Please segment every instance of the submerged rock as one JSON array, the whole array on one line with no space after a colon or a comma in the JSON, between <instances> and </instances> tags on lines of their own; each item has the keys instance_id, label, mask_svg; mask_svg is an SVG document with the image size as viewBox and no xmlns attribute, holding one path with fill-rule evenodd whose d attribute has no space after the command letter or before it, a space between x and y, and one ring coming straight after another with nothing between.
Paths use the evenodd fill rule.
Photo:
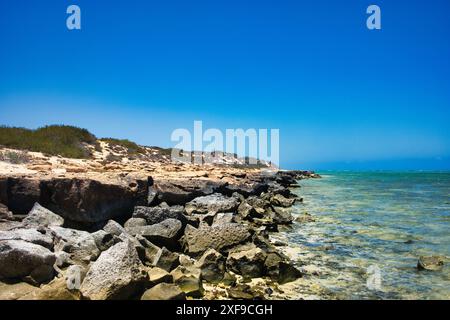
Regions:
<instances>
[{"instance_id":1,"label":"submerged rock","mask_svg":"<svg viewBox=\"0 0 450 320\"><path fill-rule=\"evenodd\" d=\"M419 270L423 270L434 271L441 270L444 265L444 261L442 257L436 256L421 256L418 261L417 267Z\"/></svg>"}]
</instances>

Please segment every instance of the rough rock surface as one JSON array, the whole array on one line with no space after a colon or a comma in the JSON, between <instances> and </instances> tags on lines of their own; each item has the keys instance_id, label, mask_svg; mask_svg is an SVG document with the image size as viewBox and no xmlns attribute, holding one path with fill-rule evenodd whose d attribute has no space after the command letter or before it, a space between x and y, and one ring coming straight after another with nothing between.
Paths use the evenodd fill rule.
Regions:
<instances>
[{"instance_id":1,"label":"rough rock surface","mask_svg":"<svg viewBox=\"0 0 450 320\"><path fill-rule=\"evenodd\" d=\"M244 242L251 236L246 226L235 223L224 223L216 226L208 227L205 226L197 229L189 225L186 226L184 238L183 242L186 252L193 254L200 254L211 248L221 251Z\"/></svg>"},{"instance_id":2,"label":"rough rock surface","mask_svg":"<svg viewBox=\"0 0 450 320\"><path fill-rule=\"evenodd\" d=\"M42 246L46 248L51 250L53 247L53 239L48 230L42 228L41 232L35 229L29 229L21 228L19 229L15 229L7 231L0 231L0 241L7 240L21 240Z\"/></svg>"},{"instance_id":3,"label":"rough rock surface","mask_svg":"<svg viewBox=\"0 0 450 320\"><path fill-rule=\"evenodd\" d=\"M265 252L261 249L253 245L248 245L240 247L234 248L229 254L227 260L227 265L228 269L236 273L241 275L245 278L255 278L263 276L265 272L265 268L264 263L267 256Z\"/></svg>"},{"instance_id":4,"label":"rough rock surface","mask_svg":"<svg viewBox=\"0 0 450 320\"><path fill-rule=\"evenodd\" d=\"M178 239L179 239L182 233L182 224L180 220L174 219L167 219L162 222L155 224L141 227L138 234L140 234L151 242L158 246L164 246L170 249L175 249L179 247Z\"/></svg>"},{"instance_id":5,"label":"rough rock surface","mask_svg":"<svg viewBox=\"0 0 450 320\"><path fill-rule=\"evenodd\" d=\"M4 241L0 241L0 279L25 278L29 278L32 282L41 283L51 280L54 274L53 263L54 265L56 259L54 254L49 250L41 246L21 240L8 240Z\"/></svg>"},{"instance_id":6,"label":"rough rock surface","mask_svg":"<svg viewBox=\"0 0 450 320\"><path fill-rule=\"evenodd\" d=\"M163 207L150 207L136 206L133 213L133 218L142 218L146 220L147 224L151 225L154 224L160 223L167 219L176 219L186 223L186 219L183 214L184 210L183 206Z\"/></svg>"},{"instance_id":7,"label":"rough rock surface","mask_svg":"<svg viewBox=\"0 0 450 320\"><path fill-rule=\"evenodd\" d=\"M420 270L436 271L442 269L444 265L444 261L442 257L436 256L421 256L418 261L417 268Z\"/></svg>"},{"instance_id":8,"label":"rough rock surface","mask_svg":"<svg viewBox=\"0 0 450 320\"><path fill-rule=\"evenodd\" d=\"M140 261L136 250L130 241L125 241L115 245L102 253L98 259L92 264L81 286L80 290L83 296L89 299L94 300L127 299L136 295L145 284L147 276Z\"/></svg>"},{"instance_id":9,"label":"rough rock surface","mask_svg":"<svg viewBox=\"0 0 450 320\"><path fill-rule=\"evenodd\" d=\"M65 220L60 216L43 207L39 203L35 203L32 209L26 217L22 221L24 225L29 226L63 226Z\"/></svg>"},{"instance_id":10,"label":"rough rock surface","mask_svg":"<svg viewBox=\"0 0 450 320\"><path fill-rule=\"evenodd\" d=\"M200 214L205 214L211 212L231 212L236 210L239 205L239 200L235 197L227 197L223 195L218 193L214 193L214 194L202 197L198 197L186 204L185 211L186 209L187 214L197 213Z\"/></svg>"},{"instance_id":11,"label":"rough rock surface","mask_svg":"<svg viewBox=\"0 0 450 320\"><path fill-rule=\"evenodd\" d=\"M99 255L100 251L96 244L96 239L89 232L78 230L66 228L58 227L50 227L50 229L54 235L55 241L55 252L59 251L63 251L69 253L72 260L78 262L82 264L86 264L96 259Z\"/></svg>"},{"instance_id":12,"label":"rough rock surface","mask_svg":"<svg viewBox=\"0 0 450 320\"><path fill-rule=\"evenodd\" d=\"M195 264L201 271L202 278L208 282L213 283L218 283L222 281L226 270L225 264L226 260L224 256L215 250L213 249L208 249L202 256Z\"/></svg>"}]
</instances>

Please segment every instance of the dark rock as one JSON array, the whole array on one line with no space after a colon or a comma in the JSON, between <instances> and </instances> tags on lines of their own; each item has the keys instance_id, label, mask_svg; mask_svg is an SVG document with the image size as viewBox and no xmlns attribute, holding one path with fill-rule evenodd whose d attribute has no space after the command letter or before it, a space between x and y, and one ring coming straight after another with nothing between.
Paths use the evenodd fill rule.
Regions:
<instances>
[{"instance_id":1,"label":"dark rock","mask_svg":"<svg viewBox=\"0 0 450 320\"><path fill-rule=\"evenodd\" d=\"M5 241L0 241L0 279L5 279L24 278L36 283L41 283L46 282L52 279L54 275L54 271L53 266L56 260L55 255L48 249L38 245L21 240L7 240Z\"/></svg>"},{"instance_id":2,"label":"dark rock","mask_svg":"<svg viewBox=\"0 0 450 320\"><path fill-rule=\"evenodd\" d=\"M284 208L278 207L273 207L273 210L271 214L271 217L275 223L280 224L290 224L292 223L294 219L292 215L289 210Z\"/></svg>"},{"instance_id":3,"label":"dark rock","mask_svg":"<svg viewBox=\"0 0 450 320\"><path fill-rule=\"evenodd\" d=\"M1 203L0 204L0 219L5 220L13 220L14 218L12 212L10 212L7 206Z\"/></svg>"},{"instance_id":4,"label":"dark rock","mask_svg":"<svg viewBox=\"0 0 450 320\"><path fill-rule=\"evenodd\" d=\"M218 283L223 280L226 269L225 264L226 260L224 256L215 250L213 249L208 249L202 256L195 264L201 271L202 277L205 280L211 283Z\"/></svg>"},{"instance_id":5,"label":"dark rock","mask_svg":"<svg viewBox=\"0 0 450 320\"><path fill-rule=\"evenodd\" d=\"M173 284L161 283L148 290L142 295L141 300L185 300L186 296L184 292L177 286Z\"/></svg>"},{"instance_id":6,"label":"dark rock","mask_svg":"<svg viewBox=\"0 0 450 320\"><path fill-rule=\"evenodd\" d=\"M266 253L259 248L253 245L245 245L243 246L234 248L229 254L226 263L228 269L236 273L241 275L245 278L255 278L263 276L265 271L264 267L264 263L266 258Z\"/></svg>"},{"instance_id":7,"label":"dark rock","mask_svg":"<svg viewBox=\"0 0 450 320\"><path fill-rule=\"evenodd\" d=\"M150 207L136 206L133 213L133 218L142 218L146 220L147 224L151 225L156 224L168 219L176 219L182 221L184 226L187 222L187 220L183 214L184 210L183 206L163 207Z\"/></svg>"},{"instance_id":8,"label":"dark rock","mask_svg":"<svg viewBox=\"0 0 450 320\"><path fill-rule=\"evenodd\" d=\"M178 249L180 245L178 241L182 233L182 225L181 221L174 219L167 219L163 221L163 222L147 226L144 226L140 228L139 234L146 238L151 242L158 246L164 246L168 248L173 250Z\"/></svg>"},{"instance_id":9,"label":"dark rock","mask_svg":"<svg viewBox=\"0 0 450 320\"><path fill-rule=\"evenodd\" d=\"M152 188L157 194L157 198L159 202L165 202L171 205L183 205L197 197L208 195L221 190L228 184L221 181L213 181L206 179L174 180L159 180L155 182Z\"/></svg>"},{"instance_id":10,"label":"dark rock","mask_svg":"<svg viewBox=\"0 0 450 320\"><path fill-rule=\"evenodd\" d=\"M105 226L103 228L104 231L112 235L119 236L123 233L126 233L126 231L120 224L113 220L109 220Z\"/></svg>"},{"instance_id":11,"label":"dark rock","mask_svg":"<svg viewBox=\"0 0 450 320\"><path fill-rule=\"evenodd\" d=\"M118 242L118 238L111 234L103 230L99 230L91 234L94 239L95 243L97 247L100 251L105 251Z\"/></svg>"},{"instance_id":12,"label":"dark rock","mask_svg":"<svg viewBox=\"0 0 450 320\"><path fill-rule=\"evenodd\" d=\"M156 261L154 265L155 266L165 270L169 272L174 269L180 264L179 259L179 255L176 253L170 251L164 247L163 247L158 254Z\"/></svg>"},{"instance_id":13,"label":"dark rock","mask_svg":"<svg viewBox=\"0 0 450 320\"><path fill-rule=\"evenodd\" d=\"M197 213L200 214L205 214L211 212L217 213L218 212L232 212L236 210L239 204L238 198L234 197L226 197L221 194L216 193L206 196L198 197L186 204L185 211L186 209L187 214Z\"/></svg>"},{"instance_id":14,"label":"dark rock","mask_svg":"<svg viewBox=\"0 0 450 320\"><path fill-rule=\"evenodd\" d=\"M271 204L274 206L286 207L290 207L295 204L296 199L289 199L280 194L275 194L271 199Z\"/></svg>"}]
</instances>

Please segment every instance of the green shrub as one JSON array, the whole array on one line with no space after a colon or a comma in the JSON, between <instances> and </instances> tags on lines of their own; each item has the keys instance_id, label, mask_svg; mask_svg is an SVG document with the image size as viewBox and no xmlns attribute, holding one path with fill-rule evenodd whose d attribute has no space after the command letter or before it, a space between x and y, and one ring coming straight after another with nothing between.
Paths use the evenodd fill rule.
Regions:
<instances>
[{"instance_id":1,"label":"green shrub","mask_svg":"<svg viewBox=\"0 0 450 320\"><path fill-rule=\"evenodd\" d=\"M19 152L13 151L5 151L7 152L0 153L0 161L3 161L8 162L14 164L19 164L28 163L30 160L30 158L26 152L18 151Z\"/></svg>"},{"instance_id":2,"label":"green shrub","mask_svg":"<svg viewBox=\"0 0 450 320\"><path fill-rule=\"evenodd\" d=\"M40 152L51 155L60 155L64 157L75 158L88 158L90 155L88 150L83 147L83 143L94 144L97 138L87 130L71 126L61 125L52 125L33 130L23 128L0 126L0 145L7 147L18 149L23 149L31 151Z\"/></svg>"}]
</instances>

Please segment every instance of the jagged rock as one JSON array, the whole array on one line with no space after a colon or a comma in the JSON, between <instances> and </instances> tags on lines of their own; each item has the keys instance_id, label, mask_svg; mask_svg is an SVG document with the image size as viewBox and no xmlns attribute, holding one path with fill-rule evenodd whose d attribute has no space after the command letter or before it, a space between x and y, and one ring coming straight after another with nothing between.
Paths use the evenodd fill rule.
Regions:
<instances>
[{"instance_id":1,"label":"jagged rock","mask_svg":"<svg viewBox=\"0 0 450 320\"><path fill-rule=\"evenodd\" d=\"M239 215L244 219L247 219L258 216L256 214L256 210L249 204L245 201L244 200L239 206L237 210Z\"/></svg>"},{"instance_id":2,"label":"jagged rock","mask_svg":"<svg viewBox=\"0 0 450 320\"><path fill-rule=\"evenodd\" d=\"M62 251L58 251L54 253L56 258L55 266L59 268L63 268L73 264L75 263L72 261L69 253Z\"/></svg>"},{"instance_id":3,"label":"jagged rock","mask_svg":"<svg viewBox=\"0 0 450 320\"><path fill-rule=\"evenodd\" d=\"M157 267L155 267L148 270L148 274L151 287L152 286L154 286L160 283L170 283L174 280L171 274L165 270Z\"/></svg>"},{"instance_id":4,"label":"jagged rock","mask_svg":"<svg viewBox=\"0 0 450 320\"><path fill-rule=\"evenodd\" d=\"M161 283L148 290L142 295L141 300L185 300L186 296L184 292L177 286L173 284Z\"/></svg>"},{"instance_id":5,"label":"jagged rock","mask_svg":"<svg viewBox=\"0 0 450 320\"><path fill-rule=\"evenodd\" d=\"M223 192L228 195L232 195L234 193L238 193L244 197L255 196L259 195L264 192L267 192L268 188L269 187L267 183L257 182L249 182L251 183L243 184L245 183L239 184L230 184L225 186Z\"/></svg>"},{"instance_id":6,"label":"jagged rock","mask_svg":"<svg viewBox=\"0 0 450 320\"><path fill-rule=\"evenodd\" d=\"M182 233L182 225L181 221L174 219L167 219L162 222L148 226L141 227L139 233L141 235L147 239L151 242L158 246L164 246L170 249L175 249L179 248L179 244L178 240Z\"/></svg>"},{"instance_id":7,"label":"jagged rock","mask_svg":"<svg viewBox=\"0 0 450 320\"><path fill-rule=\"evenodd\" d=\"M174 283L179 286L182 291L186 293L186 295L198 298L202 296L204 291L202 283L201 273L200 269L192 266L190 267L179 266L170 273L172 275Z\"/></svg>"},{"instance_id":8,"label":"jagged rock","mask_svg":"<svg viewBox=\"0 0 450 320\"><path fill-rule=\"evenodd\" d=\"M33 226L37 227L42 226L63 226L65 220L60 216L43 207L39 203L35 203L32 209L26 217L22 221L25 226Z\"/></svg>"},{"instance_id":9,"label":"jagged rock","mask_svg":"<svg viewBox=\"0 0 450 320\"><path fill-rule=\"evenodd\" d=\"M116 236L120 236L122 233L126 233L126 231L120 224L113 220L109 220L105 226L103 228L104 231L108 233Z\"/></svg>"},{"instance_id":10,"label":"jagged rock","mask_svg":"<svg viewBox=\"0 0 450 320\"><path fill-rule=\"evenodd\" d=\"M164 220L171 219L176 219L181 221L184 225L188 222L183 213L185 209L181 206L175 206L171 207L167 206L161 207L150 207L136 206L133 213L133 218L142 218L146 220L147 224L151 225L163 222Z\"/></svg>"},{"instance_id":11,"label":"jagged rock","mask_svg":"<svg viewBox=\"0 0 450 320\"><path fill-rule=\"evenodd\" d=\"M160 250L160 251L157 257L156 262L154 265L155 266L165 270L169 272L174 269L180 264L179 259L179 255L176 253L170 251L164 247Z\"/></svg>"},{"instance_id":12,"label":"jagged rock","mask_svg":"<svg viewBox=\"0 0 450 320\"><path fill-rule=\"evenodd\" d=\"M165 202L171 205L183 205L197 197L208 195L221 190L228 184L222 181L214 181L206 179L200 179L178 180L174 179L172 180L164 180L156 181L152 187L152 191L157 193L157 198L159 202Z\"/></svg>"},{"instance_id":13,"label":"jagged rock","mask_svg":"<svg viewBox=\"0 0 450 320\"><path fill-rule=\"evenodd\" d=\"M266 257L266 253L261 249L252 244L253 245L246 245L239 247L233 249L229 254L226 263L228 269L236 273L241 275L245 278L255 278L263 276L265 271L264 264Z\"/></svg>"},{"instance_id":14,"label":"jagged rock","mask_svg":"<svg viewBox=\"0 0 450 320\"><path fill-rule=\"evenodd\" d=\"M227 223L231 223L234 222L234 217L233 213L229 212L231 213L217 213L214 218L212 224L212 226L219 225Z\"/></svg>"},{"instance_id":15,"label":"jagged rock","mask_svg":"<svg viewBox=\"0 0 450 320\"><path fill-rule=\"evenodd\" d=\"M22 278L26 278L35 283L42 283L51 280L54 274L53 263L54 265L56 259L54 254L48 249L38 245L21 240L7 240L3 241L0 241L0 279Z\"/></svg>"},{"instance_id":16,"label":"jagged rock","mask_svg":"<svg viewBox=\"0 0 450 320\"><path fill-rule=\"evenodd\" d=\"M283 284L289 282L294 281L302 276L302 273L288 262L286 257L281 254L277 252L269 252L265 261L265 266L267 275L280 284Z\"/></svg>"},{"instance_id":17,"label":"jagged rock","mask_svg":"<svg viewBox=\"0 0 450 320\"><path fill-rule=\"evenodd\" d=\"M442 269L444 265L444 261L442 257L436 256L421 256L418 261L417 268L420 270L436 271Z\"/></svg>"},{"instance_id":18,"label":"jagged rock","mask_svg":"<svg viewBox=\"0 0 450 320\"><path fill-rule=\"evenodd\" d=\"M136 250L130 241L125 241L115 245L106 251L102 252L100 256L91 266L81 286L80 290L83 296L89 299L94 300L121 299L127 299L134 296L144 287L147 276L140 261Z\"/></svg>"},{"instance_id":19,"label":"jagged rock","mask_svg":"<svg viewBox=\"0 0 450 320\"><path fill-rule=\"evenodd\" d=\"M186 226L183 242L185 251L191 254L200 254L211 248L220 251L230 248L246 241L250 236L248 229L243 225L235 223L224 223L224 224L208 227L202 227L197 229L189 225Z\"/></svg>"},{"instance_id":20,"label":"jagged rock","mask_svg":"<svg viewBox=\"0 0 450 320\"><path fill-rule=\"evenodd\" d=\"M89 232L72 229L59 227L50 227L55 239L55 252L59 251L63 251L69 253L72 261L83 264L87 264L96 259L99 255L100 251L96 244L95 239Z\"/></svg>"},{"instance_id":21,"label":"jagged rock","mask_svg":"<svg viewBox=\"0 0 450 320\"><path fill-rule=\"evenodd\" d=\"M91 234L94 239L95 243L97 247L100 251L104 251L108 249L113 245L117 243L118 241L117 237L103 230L99 230Z\"/></svg>"},{"instance_id":22,"label":"jagged rock","mask_svg":"<svg viewBox=\"0 0 450 320\"><path fill-rule=\"evenodd\" d=\"M205 214L209 212L232 212L236 210L239 205L239 200L235 197L225 197L224 195L217 193L210 195L196 198L186 204L185 209L188 214L197 213L201 214Z\"/></svg>"},{"instance_id":23,"label":"jagged rock","mask_svg":"<svg viewBox=\"0 0 450 320\"><path fill-rule=\"evenodd\" d=\"M140 228L147 225L147 221L145 219L141 218L131 218L125 222L124 227L125 231L132 235L135 234L139 234Z\"/></svg>"},{"instance_id":24,"label":"jagged rock","mask_svg":"<svg viewBox=\"0 0 450 320\"><path fill-rule=\"evenodd\" d=\"M274 222L278 224L290 224L292 223L294 219L291 213L286 209L279 207L273 207L273 211L274 210L270 215Z\"/></svg>"},{"instance_id":25,"label":"jagged rock","mask_svg":"<svg viewBox=\"0 0 450 320\"><path fill-rule=\"evenodd\" d=\"M146 265L152 266L156 265L161 253L161 249L143 237L139 235L138 235L134 238L132 238L134 243L136 240L139 244L139 246L136 244L135 246L138 252L138 254L142 262Z\"/></svg>"},{"instance_id":26,"label":"jagged rock","mask_svg":"<svg viewBox=\"0 0 450 320\"><path fill-rule=\"evenodd\" d=\"M274 206L286 207L290 207L295 204L296 199L289 199L280 194L275 194L271 199L271 204Z\"/></svg>"},{"instance_id":27,"label":"jagged rock","mask_svg":"<svg viewBox=\"0 0 450 320\"><path fill-rule=\"evenodd\" d=\"M218 283L222 281L226 270L225 265L226 260L224 256L215 250L213 249L208 249L202 256L194 265L201 270L202 278L203 279L211 283Z\"/></svg>"},{"instance_id":28,"label":"jagged rock","mask_svg":"<svg viewBox=\"0 0 450 320\"><path fill-rule=\"evenodd\" d=\"M7 231L0 231L0 241L7 240L21 240L42 246L46 248L51 250L53 247L53 238L46 229L40 229L41 232L35 229L27 229L21 228L19 229L15 229Z\"/></svg>"}]
</instances>

